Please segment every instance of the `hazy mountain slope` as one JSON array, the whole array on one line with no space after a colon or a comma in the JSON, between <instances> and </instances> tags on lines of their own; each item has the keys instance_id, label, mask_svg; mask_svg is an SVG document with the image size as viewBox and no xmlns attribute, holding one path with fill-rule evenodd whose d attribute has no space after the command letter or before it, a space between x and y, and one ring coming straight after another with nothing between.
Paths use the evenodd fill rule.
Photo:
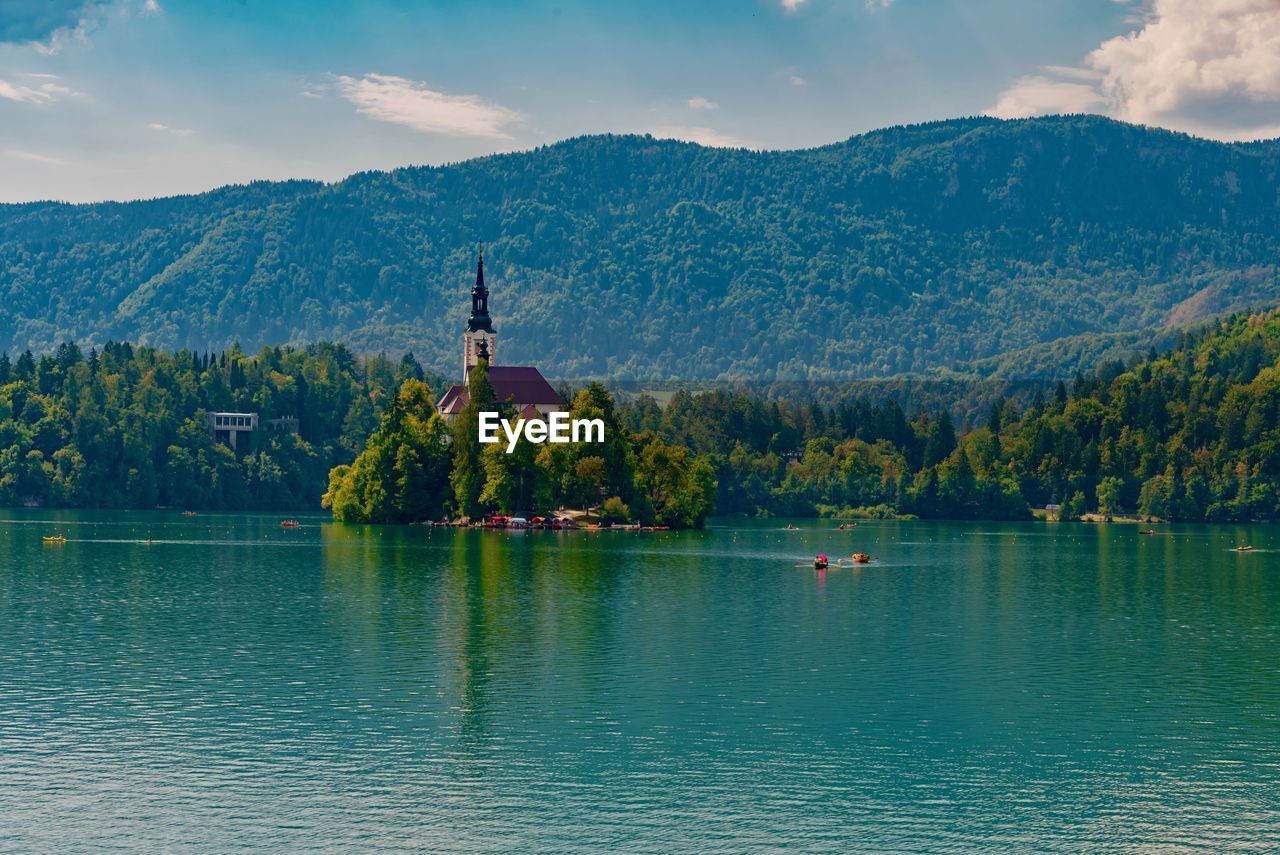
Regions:
<instances>
[{"instance_id":1,"label":"hazy mountain slope","mask_svg":"<svg viewBox=\"0 0 1280 855\"><path fill-rule=\"evenodd\" d=\"M1226 145L1089 117L1059 117L1015 122L975 119L884 130L820 149L788 152L729 151L640 137L586 137L531 151L439 167L359 174L334 185L297 182L226 188L198 196L125 204L0 206L0 349L46 349L67 337L98 341L113 337L169 346L210 347L339 338L362 350L412 348L428 366L453 373L476 241L485 241L502 361L535 361L556 377L763 378L881 375L984 359L1070 336L1149 329L1276 299L1280 244L1277 144Z\"/></svg>"}]
</instances>

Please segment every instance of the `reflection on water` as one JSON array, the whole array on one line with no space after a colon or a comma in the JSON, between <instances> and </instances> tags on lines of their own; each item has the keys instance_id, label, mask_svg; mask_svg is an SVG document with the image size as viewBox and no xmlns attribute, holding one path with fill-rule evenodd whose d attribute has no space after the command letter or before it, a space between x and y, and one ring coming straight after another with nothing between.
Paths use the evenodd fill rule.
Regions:
<instances>
[{"instance_id":1,"label":"reflection on water","mask_svg":"<svg viewBox=\"0 0 1280 855\"><path fill-rule=\"evenodd\" d=\"M1170 527L1151 537L1126 526L863 523L854 531L728 521L701 533L514 533L338 526L317 518L292 531L265 517L160 514L9 514L0 526L0 845L27 851L112 847L144 848L689 850L775 848L908 850L1280 847L1280 540L1264 527ZM877 556L875 564L815 571L805 564L815 552L844 557L859 549ZM62 530L68 544L42 544L40 534Z\"/></svg>"}]
</instances>

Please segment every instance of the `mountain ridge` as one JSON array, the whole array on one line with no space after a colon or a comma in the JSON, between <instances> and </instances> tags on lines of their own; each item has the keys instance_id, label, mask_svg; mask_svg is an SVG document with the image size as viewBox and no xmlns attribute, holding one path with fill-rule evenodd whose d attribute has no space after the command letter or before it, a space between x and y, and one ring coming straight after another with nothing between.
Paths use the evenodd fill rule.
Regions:
<instances>
[{"instance_id":1,"label":"mountain ridge","mask_svg":"<svg viewBox=\"0 0 1280 855\"><path fill-rule=\"evenodd\" d=\"M0 295L12 311L0 321L0 350L50 350L63 340L118 340L197 349L336 339L365 351L410 349L435 370L453 370L474 245L485 240L502 360L534 362L552 376L639 379L831 379L890 375L970 363L1080 335L1127 333L1197 320L1275 299L1280 248L1276 180L1280 144L1219 143L1091 116L1009 121L974 117L881 129L817 148L785 151L728 150L633 135L594 135L453 164L356 173L338 182L250 182L199 194L134 202L0 205Z\"/></svg>"}]
</instances>

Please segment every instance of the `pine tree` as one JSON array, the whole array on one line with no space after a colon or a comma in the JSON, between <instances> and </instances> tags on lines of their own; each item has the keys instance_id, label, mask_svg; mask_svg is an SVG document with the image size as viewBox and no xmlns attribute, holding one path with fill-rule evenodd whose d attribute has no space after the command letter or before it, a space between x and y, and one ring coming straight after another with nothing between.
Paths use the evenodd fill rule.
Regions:
<instances>
[{"instance_id":1,"label":"pine tree","mask_svg":"<svg viewBox=\"0 0 1280 855\"><path fill-rule=\"evenodd\" d=\"M956 447L957 440L952 419L949 412L945 410L928 426L923 456L923 467L929 467L936 466L948 457Z\"/></svg>"}]
</instances>

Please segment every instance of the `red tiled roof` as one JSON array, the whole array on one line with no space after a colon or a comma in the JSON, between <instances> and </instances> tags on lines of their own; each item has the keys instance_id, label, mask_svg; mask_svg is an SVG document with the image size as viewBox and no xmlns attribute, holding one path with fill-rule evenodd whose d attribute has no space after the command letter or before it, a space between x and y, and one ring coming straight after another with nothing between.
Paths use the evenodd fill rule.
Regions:
<instances>
[{"instance_id":1,"label":"red tiled roof","mask_svg":"<svg viewBox=\"0 0 1280 855\"><path fill-rule=\"evenodd\" d=\"M494 366L489 369L489 381L500 401L513 401L518 404L551 405L563 406L563 401L554 389L543 377L537 368L529 366Z\"/></svg>"},{"instance_id":2,"label":"red tiled roof","mask_svg":"<svg viewBox=\"0 0 1280 855\"><path fill-rule=\"evenodd\" d=\"M541 405L563 406L564 402L536 368L529 366L494 366L489 369L489 381L499 401L513 403L522 407ZM445 414L455 414L465 406L469 399L466 386L456 385L448 389L437 405L438 410Z\"/></svg>"},{"instance_id":3,"label":"red tiled roof","mask_svg":"<svg viewBox=\"0 0 1280 855\"><path fill-rule=\"evenodd\" d=\"M449 388L437 404L437 410L444 414L455 414L460 411L468 399L467 390L465 386L455 385Z\"/></svg>"}]
</instances>

